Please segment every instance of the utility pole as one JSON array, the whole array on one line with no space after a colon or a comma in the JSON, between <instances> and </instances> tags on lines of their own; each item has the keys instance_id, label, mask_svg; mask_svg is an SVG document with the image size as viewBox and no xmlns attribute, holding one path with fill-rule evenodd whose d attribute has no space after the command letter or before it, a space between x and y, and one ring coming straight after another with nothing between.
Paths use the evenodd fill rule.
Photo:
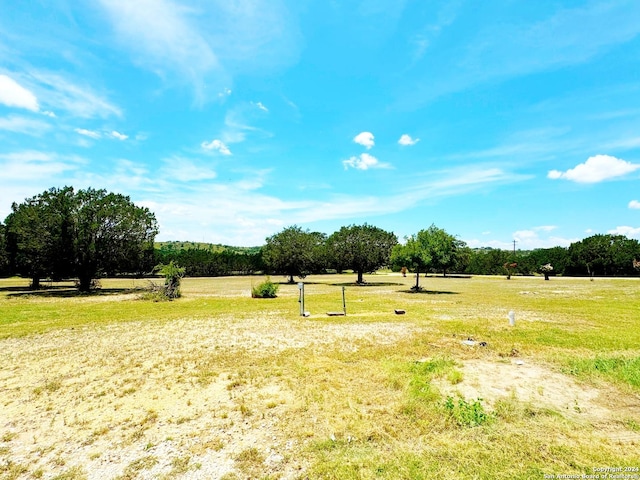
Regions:
<instances>
[{"instance_id":1,"label":"utility pole","mask_svg":"<svg viewBox=\"0 0 640 480\"><path fill-rule=\"evenodd\" d=\"M517 242L514 238L513 243L513 253L515 257L516 251L516 242Z\"/></svg>"}]
</instances>

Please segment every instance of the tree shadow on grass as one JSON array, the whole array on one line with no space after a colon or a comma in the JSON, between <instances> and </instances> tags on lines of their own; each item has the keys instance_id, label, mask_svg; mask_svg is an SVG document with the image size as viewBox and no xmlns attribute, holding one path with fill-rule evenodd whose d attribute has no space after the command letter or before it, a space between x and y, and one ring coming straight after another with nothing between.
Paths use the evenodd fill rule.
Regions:
<instances>
[{"instance_id":1,"label":"tree shadow on grass","mask_svg":"<svg viewBox=\"0 0 640 480\"><path fill-rule=\"evenodd\" d=\"M400 286L404 285L403 283L391 282L367 282L363 283L351 282L342 282L340 283L325 283L325 285L339 286L364 287L364 288L369 287L392 286Z\"/></svg>"},{"instance_id":2,"label":"tree shadow on grass","mask_svg":"<svg viewBox=\"0 0 640 480\"><path fill-rule=\"evenodd\" d=\"M95 289L88 292L80 292L77 288L68 286L55 286L53 287L48 287L38 290L34 290L28 287L18 287L6 288L7 291L14 291L14 293L8 293L6 297L27 297L50 298L64 298L87 297L109 296L123 294L139 293L144 290L140 288L105 288Z\"/></svg>"},{"instance_id":3,"label":"tree shadow on grass","mask_svg":"<svg viewBox=\"0 0 640 480\"><path fill-rule=\"evenodd\" d=\"M458 292L448 291L444 291L426 290L424 289L417 291L413 289L408 289L410 290L402 290L399 292L404 293L415 294L434 295L438 295L442 294L449 295L455 295L460 293Z\"/></svg>"}]
</instances>

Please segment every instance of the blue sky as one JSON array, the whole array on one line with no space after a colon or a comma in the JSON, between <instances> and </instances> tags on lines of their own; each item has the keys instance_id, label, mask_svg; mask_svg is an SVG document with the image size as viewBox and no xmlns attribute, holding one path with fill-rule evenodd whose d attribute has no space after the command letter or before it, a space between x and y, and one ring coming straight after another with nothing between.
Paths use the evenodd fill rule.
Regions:
<instances>
[{"instance_id":1,"label":"blue sky","mask_svg":"<svg viewBox=\"0 0 640 480\"><path fill-rule=\"evenodd\" d=\"M595 233L620 233L640 240L640 3L634 0L533 2L508 0L486 2L371 0L366 1L206 0L99 0L94 2L42 1L3 3L0 19L0 219L4 219L14 201L20 202L51 187L101 188L125 194L154 212L160 224L159 240L188 240L250 246L263 244L265 237L293 224L329 234L344 225L369 223L405 236L434 224L472 245L511 248L513 238L524 249L568 244Z\"/></svg>"}]
</instances>

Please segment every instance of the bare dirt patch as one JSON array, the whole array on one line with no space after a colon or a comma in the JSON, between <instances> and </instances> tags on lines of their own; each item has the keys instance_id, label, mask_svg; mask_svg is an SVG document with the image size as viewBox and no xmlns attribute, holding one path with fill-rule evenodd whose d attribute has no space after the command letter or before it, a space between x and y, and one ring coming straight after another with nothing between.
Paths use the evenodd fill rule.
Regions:
<instances>
[{"instance_id":1,"label":"bare dirt patch","mask_svg":"<svg viewBox=\"0 0 640 480\"><path fill-rule=\"evenodd\" d=\"M534 361L515 358L498 360L492 359L471 359L463 361L459 369L462 373L462 381L454 385L442 379L438 380L438 386L446 395L458 394L467 399L481 399L490 406L495 406L496 402L506 399L515 399L538 408L549 409L578 422L605 429L604 434L612 440L632 443L636 444L640 443L640 432L633 432L624 427L624 422L629 418L640 416L640 398L636 397L635 401L628 395L623 395L612 387L597 387L580 383L573 378Z\"/></svg>"}]
</instances>

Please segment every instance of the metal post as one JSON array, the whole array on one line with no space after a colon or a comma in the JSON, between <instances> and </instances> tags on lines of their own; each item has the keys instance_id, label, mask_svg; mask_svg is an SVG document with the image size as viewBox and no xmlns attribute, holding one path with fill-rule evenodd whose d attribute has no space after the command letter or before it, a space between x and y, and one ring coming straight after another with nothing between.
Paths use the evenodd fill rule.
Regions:
<instances>
[{"instance_id":1,"label":"metal post","mask_svg":"<svg viewBox=\"0 0 640 480\"><path fill-rule=\"evenodd\" d=\"M299 281L298 285L299 291L300 315L300 316L304 316L305 309L304 306L304 283Z\"/></svg>"}]
</instances>

